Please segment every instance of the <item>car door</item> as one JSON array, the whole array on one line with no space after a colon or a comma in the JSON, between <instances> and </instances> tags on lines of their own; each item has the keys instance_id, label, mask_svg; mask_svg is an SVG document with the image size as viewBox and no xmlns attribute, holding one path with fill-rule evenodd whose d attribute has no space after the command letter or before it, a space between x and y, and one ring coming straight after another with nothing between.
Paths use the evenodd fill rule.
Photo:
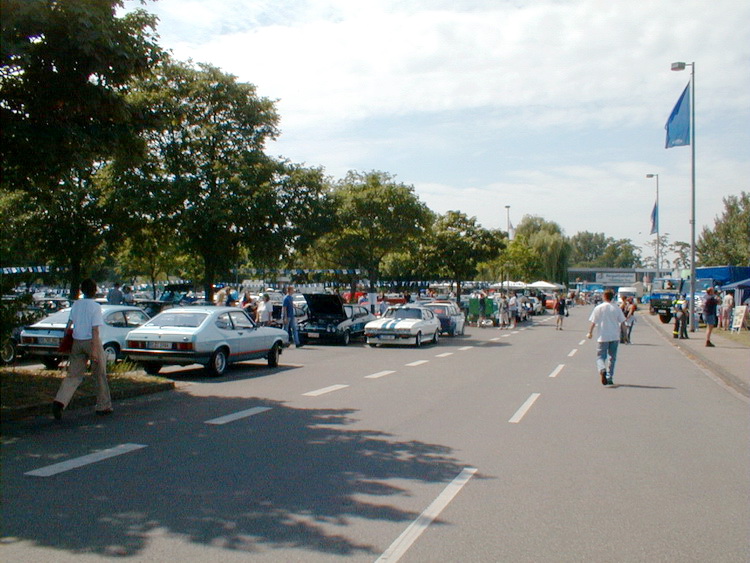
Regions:
<instances>
[{"instance_id":1,"label":"car door","mask_svg":"<svg viewBox=\"0 0 750 563\"><path fill-rule=\"evenodd\" d=\"M352 316L351 333L354 335L358 335L363 334L365 325L367 321L367 310L363 307L357 306L352 308Z\"/></svg>"},{"instance_id":2,"label":"car door","mask_svg":"<svg viewBox=\"0 0 750 563\"><path fill-rule=\"evenodd\" d=\"M102 344L106 344L110 342L117 342L122 346L127 335L131 329L128 327L126 318L123 311L115 311L107 314L104 318L104 324L100 335Z\"/></svg>"},{"instance_id":3,"label":"car door","mask_svg":"<svg viewBox=\"0 0 750 563\"><path fill-rule=\"evenodd\" d=\"M252 358L258 351L258 349L264 348L262 338L258 334L255 323L249 317L245 311L232 311L228 313L233 326L233 336L235 344L232 347L232 353L233 361L239 361Z\"/></svg>"}]
</instances>

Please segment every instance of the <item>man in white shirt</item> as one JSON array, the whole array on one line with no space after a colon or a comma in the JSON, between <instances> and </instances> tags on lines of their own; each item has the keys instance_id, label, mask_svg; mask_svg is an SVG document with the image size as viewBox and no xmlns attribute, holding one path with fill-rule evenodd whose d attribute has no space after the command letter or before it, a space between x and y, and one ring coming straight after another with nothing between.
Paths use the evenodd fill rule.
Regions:
<instances>
[{"instance_id":1,"label":"man in white shirt","mask_svg":"<svg viewBox=\"0 0 750 563\"><path fill-rule=\"evenodd\" d=\"M615 294L610 288L604 291L604 302L595 307L589 319L591 323L587 338L592 339L594 327L598 328L599 335L597 341L597 367L603 385L612 385L618 347L621 331L621 325L625 320L622 310L611 302Z\"/></svg>"}]
</instances>

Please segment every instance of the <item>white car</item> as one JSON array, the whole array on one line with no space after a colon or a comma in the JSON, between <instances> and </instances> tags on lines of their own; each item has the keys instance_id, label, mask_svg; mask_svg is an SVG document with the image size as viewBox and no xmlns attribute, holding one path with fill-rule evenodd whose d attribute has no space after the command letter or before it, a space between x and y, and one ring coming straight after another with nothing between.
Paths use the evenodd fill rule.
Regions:
<instances>
[{"instance_id":1,"label":"white car","mask_svg":"<svg viewBox=\"0 0 750 563\"><path fill-rule=\"evenodd\" d=\"M441 327L440 321L431 310L425 307L406 304L408 305L389 307L382 317L365 325L365 334L368 345L373 346L380 344L413 345L420 347L424 341L431 341L437 345Z\"/></svg>"},{"instance_id":2,"label":"white car","mask_svg":"<svg viewBox=\"0 0 750 563\"><path fill-rule=\"evenodd\" d=\"M129 333L124 351L130 359L142 364L147 373L157 374L163 365L180 365L203 364L211 375L218 376L222 375L230 363L261 358L267 359L268 367L276 367L283 348L289 344L288 333L280 329L257 325L243 309L234 307L190 306L169 309L157 315L146 324Z\"/></svg>"},{"instance_id":3,"label":"white car","mask_svg":"<svg viewBox=\"0 0 750 563\"><path fill-rule=\"evenodd\" d=\"M27 356L38 356L47 369L56 369L66 354L62 354L57 350L70 316L70 308L59 311L24 329L21 333L18 347ZM113 361L123 356L122 352L127 334L132 330L149 320L149 316L141 309L135 306L113 305L101 305L104 324L100 330L100 336L108 363Z\"/></svg>"}]
</instances>

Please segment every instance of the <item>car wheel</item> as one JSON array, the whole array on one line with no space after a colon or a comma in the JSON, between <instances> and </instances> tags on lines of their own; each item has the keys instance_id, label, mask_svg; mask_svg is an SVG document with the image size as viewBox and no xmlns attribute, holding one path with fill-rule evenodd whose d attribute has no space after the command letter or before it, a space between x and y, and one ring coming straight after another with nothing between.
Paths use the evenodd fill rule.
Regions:
<instances>
[{"instance_id":1,"label":"car wheel","mask_svg":"<svg viewBox=\"0 0 750 563\"><path fill-rule=\"evenodd\" d=\"M351 335L349 330L345 330L343 334L341 339L341 343L343 346L347 346L350 344L351 340Z\"/></svg>"},{"instance_id":2,"label":"car wheel","mask_svg":"<svg viewBox=\"0 0 750 563\"><path fill-rule=\"evenodd\" d=\"M152 375L157 375L162 367L161 364L150 362L151 363L147 363L143 364L143 368L147 374Z\"/></svg>"},{"instance_id":3,"label":"car wheel","mask_svg":"<svg viewBox=\"0 0 750 563\"><path fill-rule=\"evenodd\" d=\"M421 332L418 332L415 338L415 345L417 348L421 347L422 343L422 336Z\"/></svg>"},{"instance_id":4,"label":"car wheel","mask_svg":"<svg viewBox=\"0 0 750 563\"><path fill-rule=\"evenodd\" d=\"M60 362L59 358L53 357L47 357L41 360L46 369L51 370L56 370L58 367Z\"/></svg>"},{"instance_id":5,"label":"car wheel","mask_svg":"<svg viewBox=\"0 0 750 563\"><path fill-rule=\"evenodd\" d=\"M439 330L436 330L433 337L432 342L433 344L437 345L439 341Z\"/></svg>"},{"instance_id":6,"label":"car wheel","mask_svg":"<svg viewBox=\"0 0 750 563\"><path fill-rule=\"evenodd\" d=\"M117 360L119 352L119 346L115 343L108 343L103 347L105 358L107 363L113 363Z\"/></svg>"},{"instance_id":7,"label":"car wheel","mask_svg":"<svg viewBox=\"0 0 750 563\"><path fill-rule=\"evenodd\" d=\"M11 338L7 338L0 349L0 359L3 363L8 364L12 363L16 357L16 353L14 344Z\"/></svg>"},{"instance_id":8,"label":"car wheel","mask_svg":"<svg viewBox=\"0 0 750 563\"><path fill-rule=\"evenodd\" d=\"M220 348L214 352L211 356L209 364L207 367L208 372L213 376L216 377L223 375L227 367L227 352L225 348Z\"/></svg>"},{"instance_id":9,"label":"car wheel","mask_svg":"<svg viewBox=\"0 0 750 563\"><path fill-rule=\"evenodd\" d=\"M279 343L275 343L269 351L267 358L268 362L268 367L273 368L278 367L280 354L281 354L281 349Z\"/></svg>"}]
</instances>

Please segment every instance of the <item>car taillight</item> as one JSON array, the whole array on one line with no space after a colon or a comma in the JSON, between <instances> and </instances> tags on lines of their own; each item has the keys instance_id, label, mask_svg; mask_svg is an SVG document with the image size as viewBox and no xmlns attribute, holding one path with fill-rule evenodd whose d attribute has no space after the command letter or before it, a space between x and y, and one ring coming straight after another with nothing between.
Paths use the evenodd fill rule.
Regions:
<instances>
[{"instance_id":1,"label":"car taillight","mask_svg":"<svg viewBox=\"0 0 750 563\"><path fill-rule=\"evenodd\" d=\"M21 340L23 344L32 344L36 342L36 338L27 336L23 336Z\"/></svg>"},{"instance_id":2,"label":"car taillight","mask_svg":"<svg viewBox=\"0 0 750 563\"><path fill-rule=\"evenodd\" d=\"M127 347L133 349L141 349L145 348L145 342L137 341L132 341L128 340L127 343Z\"/></svg>"},{"instance_id":3,"label":"car taillight","mask_svg":"<svg viewBox=\"0 0 750 563\"><path fill-rule=\"evenodd\" d=\"M191 342L179 342L174 344L174 346L175 350L180 351L192 351L193 349L193 343Z\"/></svg>"}]
</instances>

